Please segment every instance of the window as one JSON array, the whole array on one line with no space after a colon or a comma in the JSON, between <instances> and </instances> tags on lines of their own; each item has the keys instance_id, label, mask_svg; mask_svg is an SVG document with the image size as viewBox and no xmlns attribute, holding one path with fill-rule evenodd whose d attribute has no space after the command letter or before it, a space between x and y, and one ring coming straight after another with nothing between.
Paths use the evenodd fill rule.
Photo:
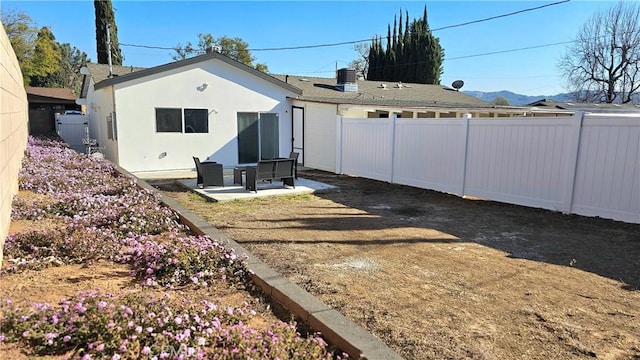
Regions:
<instances>
[{"instance_id":1,"label":"window","mask_svg":"<svg viewBox=\"0 0 640 360\"><path fill-rule=\"evenodd\" d=\"M182 113L181 109L177 108L156 108L156 132L182 132Z\"/></svg>"},{"instance_id":2,"label":"window","mask_svg":"<svg viewBox=\"0 0 640 360\"><path fill-rule=\"evenodd\" d=\"M184 113L185 133L208 133L208 109L184 109Z\"/></svg>"},{"instance_id":3,"label":"window","mask_svg":"<svg viewBox=\"0 0 640 360\"><path fill-rule=\"evenodd\" d=\"M192 109L170 108L156 108L156 132L199 133L208 133L208 109Z\"/></svg>"}]
</instances>

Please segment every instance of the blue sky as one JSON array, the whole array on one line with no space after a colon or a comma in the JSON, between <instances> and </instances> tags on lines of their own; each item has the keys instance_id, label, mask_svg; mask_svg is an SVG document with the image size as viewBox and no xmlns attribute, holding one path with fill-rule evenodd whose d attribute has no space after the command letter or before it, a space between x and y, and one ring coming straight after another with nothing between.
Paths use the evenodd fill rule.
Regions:
<instances>
[{"instance_id":1,"label":"blue sky","mask_svg":"<svg viewBox=\"0 0 640 360\"><path fill-rule=\"evenodd\" d=\"M120 43L168 47L189 41L197 43L197 33L210 33L217 36L241 37L253 49L322 44L369 39L375 34L386 35L387 26L399 12L407 10L411 19L421 17L426 3L429 25L433 29L513 12L556 2L561 0L537 1L270 1L117 1L113 1ZM571 41L585 21L596 12L615 4L610 1L573 0L568 2L508 17L460 27L434 31L445 51L443 84L450 85L454 80L461 79L465 82L464 90L493 91L506 90L529 95L550 95L564 91L557 64L567 45L558 45L485 56L465 56ZM95 62L96 56L94 10L93 1L22 1L2 0L2 11L15 10L24 11L40 26L50 26L58 42L67 42L86 52ZM351 44L311 49L272 51L252 51L258 62L266 63L271 73L325 77L334 76L336 66L342 68L359 56ZM121 45L126 65L147 67L171 62L171 51L140 48Z\"/></svg>"}]
</instances>

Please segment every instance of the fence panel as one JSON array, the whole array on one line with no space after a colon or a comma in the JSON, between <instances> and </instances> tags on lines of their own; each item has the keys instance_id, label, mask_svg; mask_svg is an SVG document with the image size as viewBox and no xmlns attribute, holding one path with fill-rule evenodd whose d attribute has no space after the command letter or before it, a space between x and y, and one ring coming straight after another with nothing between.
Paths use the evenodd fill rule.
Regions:
<instances>
[{"instance_id":1,"label":"fence panel","mask_svg":"<svg viewBox=\"0 0 640 360\"><path fill-rule=\"evenodd\" d=\"M631 222L640 223L640 117L609 116L605 117L601 116L590 115L585 117L582 128L578 158L572 208L572 212L582 215L593 216L598 216Z\"/></svg>"},{"instance_id":2,"label":"fence panel","mask_svg":"<svg viewBox=\"0 0 640 360\"><path fill-rule=\"evenodd\" d=\"M393 148L393 119L348 119L342 119L342 146L341 150L342 158L342 173L357 176L384 181L391 181L392 160Z\"/></svg>"},{"instance_id":3,"label":"fence panel","mask_svg":"<svg viewBox=\"0 0 640 360\"><path fill-rule=\"evenodd\" d=\"M640 224L640 115L580 115L572 117L556 118L463 119L339 119L339 151L337 162L341 164L342 173L462 195L471 195L491 200L590 216L597 216Z\"/></svg>"},{"instance_id":4,"label":"fence panel","mask_svg":"<svg viewBox=\"0 0 640 360\"><path fill-rule=\"evenodd\" d=\"M471 119L469 126L468 152L465 186L465 194L500 201L522 205L562 211L562 204L566 174L565 170L569 165L568 146L571 135L571 118L517 118L504 120Z\"/></svg>"},{"instance_id":5,"label":"fence panel","mask_svg":"<svg viewBox=\"0 0 640 360\"><path fill-rule=\"evenodd\" d=\"M395 183L462 195L462 185L464 170L466 119L450 119L446 120L432 119L398 119L396 121L393 181Z\"/></svg>"}]
</instances>

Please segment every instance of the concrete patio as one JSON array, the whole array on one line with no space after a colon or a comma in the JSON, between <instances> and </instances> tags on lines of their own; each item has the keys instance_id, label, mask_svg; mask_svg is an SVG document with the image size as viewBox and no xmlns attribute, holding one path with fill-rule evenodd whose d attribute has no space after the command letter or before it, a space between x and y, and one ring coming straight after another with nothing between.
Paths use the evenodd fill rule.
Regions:
<instances>
[{"instance_id":1,"label":"concrete patio","mask_svg":"<svg viewBox=\"0 0 640 360\"><path fill-rule=\"evenodd\" d=\"M225 169L224 174L224 187L212 186L201 189L196 186L196 171L168 172L144 173L134 173L135 176L153 182L159 180L168 180L175 181L187 187L200 194L218 202L238 200L247 200L264 197L316 193L336 192L340 191L339 187L334 186L301 177L295 180L295 188L283 186L282 181L274 181L270 183L266 181L258 181L258 192L246 191L244 184L245 178L243 175L243 185L233 184L233 178L232 169ZM304 176L304 168L299 168L300 175Z\"/></svg>"}]
</instances>

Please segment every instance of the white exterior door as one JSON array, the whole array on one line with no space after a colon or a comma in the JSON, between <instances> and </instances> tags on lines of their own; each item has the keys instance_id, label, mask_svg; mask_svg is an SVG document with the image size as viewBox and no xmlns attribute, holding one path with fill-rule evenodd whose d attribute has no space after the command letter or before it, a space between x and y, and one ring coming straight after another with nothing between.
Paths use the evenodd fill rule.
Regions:
<instances>
[{"instance_id":1,"label":"white exterior door","mask_svg":"<svg viewBox=\"0 0 640 360\"><path fill-rule=\"evenodd\" d=\"M293 132L292 141L292 151L299 153L298 162L299 164L304 165L304 108L295 106L292 108L293 118L292 116L293 121L292 132Z\"/></svg>"}]
</instances>

